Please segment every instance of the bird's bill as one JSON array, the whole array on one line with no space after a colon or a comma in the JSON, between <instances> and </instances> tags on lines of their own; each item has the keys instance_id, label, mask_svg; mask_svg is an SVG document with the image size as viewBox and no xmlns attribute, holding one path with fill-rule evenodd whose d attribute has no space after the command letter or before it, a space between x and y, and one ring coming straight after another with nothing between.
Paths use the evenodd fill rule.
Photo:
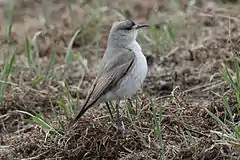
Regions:
<instances>
[{"instance_id":1,"label":"bird's bill","mask_svg":"<svg viewBox=\"0 0 240 160\"><path fill-rule=\"evenodd\" d=\"M145 27L149 27L149 25L147 24L137 24L132 27L135 29L137 29Z\"/></svg>"},{"instance_id":2,"label":"bird's bill","mask_svg":"<svg viewBox=\"0 0 240 160\"><path fill-rule=\"evenodd\" d=\"M137 29L145 27L150 27L150 25L146 24L137 24L132 27L135 29ZM158 29L161 28L162 25L160 24L155 24L152 26Z\"/></svg>"}]
</instances>

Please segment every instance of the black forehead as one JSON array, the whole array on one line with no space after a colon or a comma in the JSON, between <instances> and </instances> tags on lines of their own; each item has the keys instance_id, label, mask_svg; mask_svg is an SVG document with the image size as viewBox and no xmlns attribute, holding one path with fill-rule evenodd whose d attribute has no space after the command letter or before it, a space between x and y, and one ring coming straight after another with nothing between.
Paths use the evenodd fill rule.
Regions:
<instances>
[{"instance_id":1,"label":"black forehead","mask_svg":"<svg viewBox=\"0 0 240 160\"><path fill-rule=\"evenodd\" d=\"M125 20L126 24L129 25L133 25L131 26L135 25L134 21L130 20Z\"/></svg>"},{"instance_id":2,"label":"black forehead","mask_svg":"<svg viewBox=\"0 0 240 160\"><path fill-rule=\"evenodd\" d=\"M119 25L121 28L130 27L134 26L136 24L131 20L124 20L126 21L121 21L119 24Z\"/></svg>"}]
</instances>

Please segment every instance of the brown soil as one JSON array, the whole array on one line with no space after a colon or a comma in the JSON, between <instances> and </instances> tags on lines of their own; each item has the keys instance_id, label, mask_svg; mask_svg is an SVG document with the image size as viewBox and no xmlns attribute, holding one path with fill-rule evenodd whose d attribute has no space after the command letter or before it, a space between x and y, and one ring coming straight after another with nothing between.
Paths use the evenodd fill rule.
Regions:
<instances>
[{"instance_id":1,"label":"brown soil","mask_svg":"<svg viewBox=\"0 0 240 160\"><path fill-rule=\"evenodd\" d=\"M119 159L123 160L161 159L161 154L158 142L153 130L153 116L150 98L157 105L161 103L163 107L163 118L161 124L165 159L194 159L198 160L223 159L240 159L240 149L227 145L217 144L213 141L221 139L210 131L215 130L220 132L221 128L216 122L206 111L206 108L219 117L224 119L225 111L221 96L229 90L229 86L224 82L220 74L223 64L228 65L234 71L233 52L240 53L240 3L227 0L223 3L211 1L197 0L196 5L187 10L187 0L181 0L180 8L174 10L170 1L151 0L146 3L139 0L123 0L114 2L109 0L101 1L102 10L106 10L101 13L101 19L96 18L87 25L85 25L92 11L95 7L95 1L84 1L80 4L72 4L72 19L69 18L68 1L61 0L50 2L26 0L19 0L16 4L13 12L12 47L17 46L17 56L13 71L9 79L12 84L8 86L3 104L0 108L0 146L10 146L6 149L0 149L0 159ZM118 133L106 110L101 106L89 110L76 127L71 129L66 128L68 123L56 102L60 97L66 101L66 87L61 83L67 81L72 91L72 96L77 97L73 86L78 86L83 74L83 68L81 64L72 64L67 68L63 67L67 46L76 29L80 28L82 31L73 45L73 52L81 53L88 68L79 89L79 95L83 100L96 73L99 60L106 46L106 40L110 26L115 19L119 19L119 14L144 22L151 18L154 23L172 22L174 26L175 40L162 50L156 50L154 46L139 37L139 41L147 58L149 66L149 71L142 90L139 94L141 101L136 108L142 111L140 115L133 117L137 127L149 145L144 144L139 137L126 113L126 109L122 108L123 120L128 129L127 133ZM52 54L56 52L56 66L58 70L52 82L45 82L36 87L32 87L31 82L35 80L38 73L30 72L28 67L23 64L23 60L26 56L25 45L25 37L28 36L31 40L38 31L42 31L38 37L39 47L39 58L36 65L42 74L46 73L49 67ZM46 131L39 126L28 122L29 116L19 113L19 110L30 112L42 112L48 119L53 119L53 110L64 119L63 136L58 135L46 136ZM0 14L1 24L0 28L1 52L5 53L7 49L6 23L7 17L7 1L0 1ZM92 40L96 37L96 29L100 29L100 55L96 54L96 42ZM44 17L43 12L50 11L51 21L49 26L45 26L43 22ZM230 91L229 96L232 105L237 103ZM3 69L3 53L1 59L1 72ZM163 27L157 35L162 36ZM169 94L176 98L168 98ZM144 33L149 34L147 29Z\"/></svg>"}]
</instances>

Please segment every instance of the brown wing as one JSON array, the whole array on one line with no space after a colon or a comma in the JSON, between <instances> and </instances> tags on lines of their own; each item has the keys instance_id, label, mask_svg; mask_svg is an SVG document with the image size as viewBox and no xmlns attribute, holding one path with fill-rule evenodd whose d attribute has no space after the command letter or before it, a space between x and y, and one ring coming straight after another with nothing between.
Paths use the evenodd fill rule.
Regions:
<instances>
[{"instance_id":1,"label":"brown wing","mask_svg":"<svg viewBox=\"0 0 240 160\"><path fill-rule=\"evenodd\" d=\"M135 54L131 50L123 49L122 52L117 53L113 53L118 55L115 57L111 59L106 63L104 65L102 68L102 72L99 75L95 80L88 95L84 104L81 110L76 117L71 123L73 125L77 122L80 117L92 106L97 102L101 95L105 94L108 90L112 88L121 78L125 76L132 67L135 59Z\"/></svg>"}]
</instances>

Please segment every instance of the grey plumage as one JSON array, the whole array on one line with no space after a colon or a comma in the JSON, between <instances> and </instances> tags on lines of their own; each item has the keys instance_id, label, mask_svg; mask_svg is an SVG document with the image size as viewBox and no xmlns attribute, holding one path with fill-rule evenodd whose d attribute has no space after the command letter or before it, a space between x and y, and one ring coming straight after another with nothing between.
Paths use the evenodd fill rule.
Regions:
<instances>
[{"instance_id":1,"label":"grey plumage","mask_svg":"<svg viewBox=\"0 0 240 160\"><path fill-rule=\"evenodd\" d=\"M75 124L80 117L91 107L100 103L111 100L119 100L132 95L140 86L142 82L146 76L147 68L146 60L141 51L140 47L136 41L137 31L136 32L137 27L141 28L147 25L136 25L134 22L126 20L128 21L123 21L114 23L110 31L106 50L101 63L98 75L95 80L84 103L82 108L76 117L71 123L71 125ZM140 69L141 69L141 63L143 63L143 74ZM133 87L131 90L131 86Z\"/></svg>"}]
</instances>

